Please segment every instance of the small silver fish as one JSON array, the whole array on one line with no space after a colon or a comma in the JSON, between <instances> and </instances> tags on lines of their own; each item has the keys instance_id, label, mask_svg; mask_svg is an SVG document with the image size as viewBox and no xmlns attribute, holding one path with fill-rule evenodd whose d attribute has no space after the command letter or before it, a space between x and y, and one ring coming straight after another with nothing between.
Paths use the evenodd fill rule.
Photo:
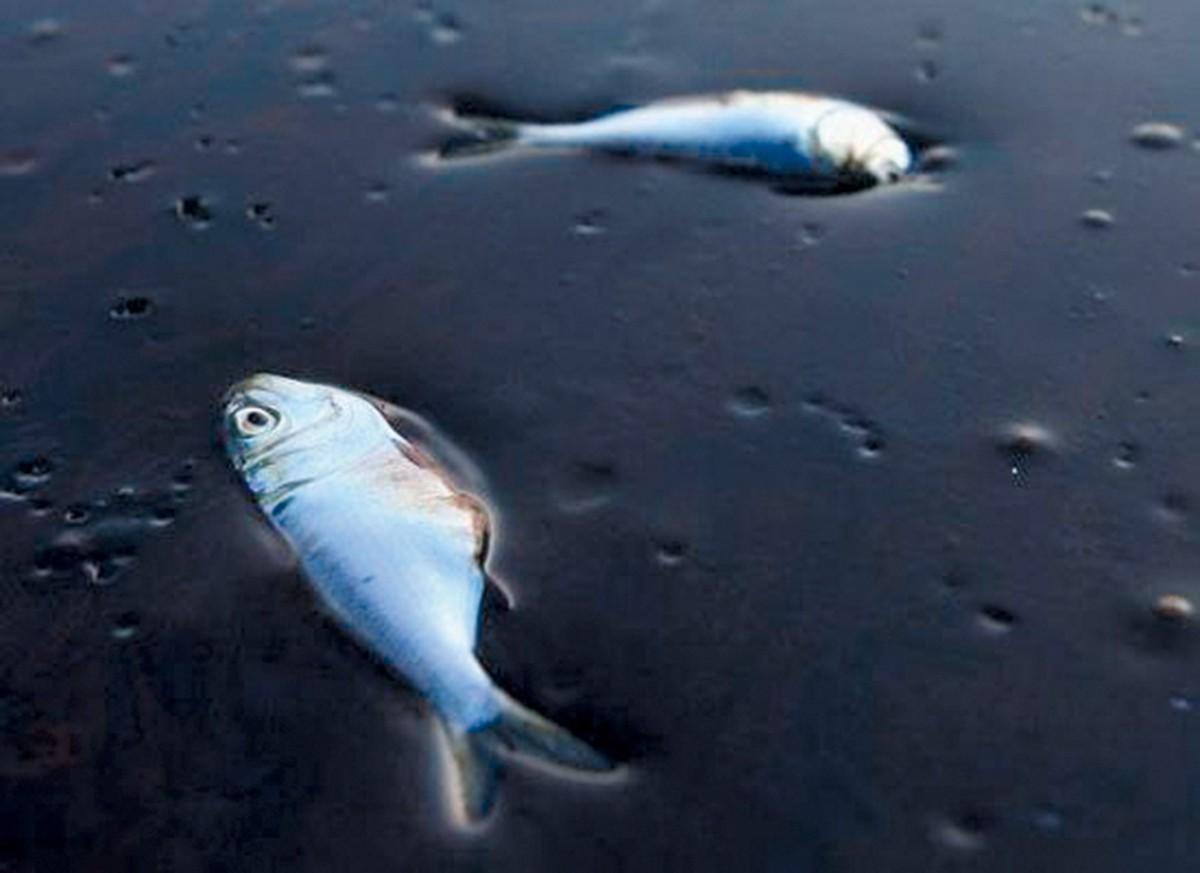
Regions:
<instances>
[{"instance_id":1,"label":"small silver fish","mask_svg":"<svg viewBox=\"0 0 1200 873\"><path fill-rule=\"evenodd\" d=\"M668 98L639 107L620 110L584 122L559 124L523 123L515 120L452 115L450 121L467 126L473 137L450 145L442 152L447 157L502 148L566 148L680 159L806 181L820 188L846 190L897 182L913 167L913 154L901 135L875 111L847 101L797 92L763 92L737 91L720 96Z\"/></svg>"},{"instance_id":2,"label":"small silver fish","mask_svg":"<svg viewBox=\"0 0 1200 873\"><path fill-rule=\"evenodd\" d=\"M483 568L489 527L487 511L478 499L460 489L436 462L393 429L374 400L343 389L261 373L232 386L225 396L223 434L227 453L262 510L295 551L313 588L343 627L426 698L441 719L456 768L460 814L470 822L484 817L493 803L497 774L496 752L508 752L578 771L608 771L614 764L579 739L513 700L495 685L474 656L481 601L487 580Z\"/></svg>"}]
</instances>

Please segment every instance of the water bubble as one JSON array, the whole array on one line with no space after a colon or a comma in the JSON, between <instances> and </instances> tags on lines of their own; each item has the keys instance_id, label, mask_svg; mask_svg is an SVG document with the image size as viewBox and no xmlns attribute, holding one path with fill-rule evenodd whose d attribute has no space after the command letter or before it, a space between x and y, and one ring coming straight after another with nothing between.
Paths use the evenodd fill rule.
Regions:
<instances>
[{"instance_id":1,"label":"water bubble","mask_svg":"<svg viewBox=\"0 0 1200 873\"><path fill-rule=\"evenodd\" d=\"M824 226L816 222L804 222L801 226L799 237L800 244L805 247L813 247L819 244L824 237L826 233Z\"/></svg>"},{"instance_id":2,"label":"water bubble","mask_svg":"<svg viewBox=\"0 0 1200 873\"><path fill-rule=\"evenodd\" d=\"M1192 501L1190 497L1182 492L1174 491L1164 495L1158 506L1159 514L1167 521L1178 524L1182 522L1190 515L1192 507Z\"/></svg>"},{"instance_id":3,"label":"water bubble","mask_svg":"<svg viewBox=\"0 0 1200 873\"><path fill-rule=\"evenodd\" d=\"M941 43L944 37L944 31L941 22L929 21L920 24L917 31L917 39L916 44L918 48L925 49L933 49L938 47Z\"/></svg>"},{"instance_id":4,"label":"water bubble","mask_svg":"<svg viewBox=\"0 0 1200 873\"><path fill-rule=\"evenodd\" d=\"M661 566L676 566L683 562L687 554L688 548L685 542L675 539L667 539L659 542L655 548L655 559Z\"/></svg>"},{"instance_id":5,"label":"water bubble","mask_svg":"<svg viewBox=\"0 0 1200 873\"><path fill-rule=\"evenodd\" d=\"M1181 128L1173 124L1162 122L1147 122L1138 125L1131 130L1130 138L1133 143L1143 148L1154 150L1164 150L1177 147L1185 141L1185 133Z\"/></svg>"},{"instance_id":6,"label":"water bubble","mask_svg":"<svg viewBox=\"0 0 1200 873\"><path fill-rule=\"evenodd\" d=\"M1156 616L1165 621L1180 623L1188 621L1195 616L1195 607L1192 601L1185 596L1174 593L1160 595L1154 603L1153 610Z\"/></svg>"},{"instance_id":7,"label":"water bubble","mask_svg":"<svg viewBox=\"0 0 1200 873\"><path fill-rule=\"evenodd\" d=\"M1144 34L1145 26L1144 21L1140 18L1136 16L1128 17L1122 26L1122 33L1127 36L1132 37L1139 37Z\"/></svg>"},{"instance_id":8,"label":"water bubble","mask_svg":"<svg viewBox=\"0 0 1200 873\"><path fill-rule=\"evenodd\" d=\"M1035 827L1042 831L1049 832L1058 832L1064 827L1065 819L1061 811L1054 807L1048 806L1043 806L1034 810L1032 821Z\"/></svg>"},{"instance_id":9,"label":"water bubble","mask_svg":"<svg viewBox=\"0 0 1200 873\"><path fill-rule=\"evenodd\" d=\"M12 481L19 493L35 489L45 485L50 479L54 470L54 464L44 456L35 456L19 461L12 473Z\"/></svg>"},{"instance_id":10,"label":"water bubble","mask_svg":"<svg viewBox=\"0 0 1200 873\"><path fill-rule=\"evenodd\" d=\"M591 210L580 215L573 224L572 231L576 236L588 237L601 235L606 232L605 220L606 216L603 210Z\"/></svg>"},{"instance_id":11,"label":"water bubble","mask_svg":"<svg viewBox=\"0 0 1200 873\"><path fill-rule=\"evenodd\" d=\"M938 78L940 74L940 66L936 61L929 59L925 59L919 62L915 70L915 75L918 81L927 84L932 82Z\"/></svg>"},{"instance_id":12,"label":"water bubble","mask_svg":"<svg viewBox=\"0 0 1200 873\"><path fill-rule=\"evenodd\" d=\"M801 407L804 412L811 414L823 414L827 409L829 401L823 394L810 394L803 399Z\"/></svg>"},{"instance_id":13,"label":"water bubble","mask_svg":"<svg viewBox=\"0 0 1200 873\"><path fill-rule=\"evenodd\" d=\"M132 639L138 634L140 627L140 618L135 612L126 612L121 614L114 620L111 631L111 635L114 640L121 641L126 641Z\"/></svg>"},{"instance_id":14,"label":"water bubble","mask_svg":"<svg viewBox=\"0 0 1200 873\"><path fill-rule=\"evenodd\" d=\"M89 519L91 514L87 506L76 504L65 508L63 515L63 521L69 525L80 525L86 523Z\"/></svg>"},{"instance_id":15,"label":"water bubble","mask_svg":"<svg viewBox=\"0 0 1200 873\"><path fill-rule=\"evenodd\" d=\"M226 155L233 156L240 154L242 150L242 144L238 139L234 138L226 139L223 150Z\"/></svg>"},{"instance_id":16,"label":"water bubble","mask_svg":"<svg viewBox=\"0 0 1200 873\"><path fill-rule=\"evenodd\" d=\"M307 45L296 51L290 59L290 65L293 70L302 73L316 73L327 69L329 65L328 56L324 49L316 45Z\"/></svg>"},{"instance_id":17,"label":"water bubble","mask_svg":"<svg viewBox=\"0 0 1200 873\"><path fill-rule=\"evenodd\" d=\"M63 34L63 26L61 21L55 18L48 17L34 21L28 28L29 40L35 44L44 44L58 39Z\"/></svg>"},{"instance_id":18,"label":"water bubble","mask_svg":"<svg viewBox=\"0 0 1200 873\"><path fill-rule=\"evenodd\" d=\"M874 460L879 458L883 454L886 444L882 437L876 434L869 434L863 437L858 450L858 456L866 460Z\"/></svg>"},{"instance_id":19,"label":"water bubble","mask_svg":"<svg viewBox=\"0 0 1200 873\"><path fill-rule=\"evenodd\" d=\"M610 503L614 497L619 478L616 466L609 461L580 461L573 465L559 489L558 504L561 510L569 514L582 514L596 510Z\"/></svg>"},{"instance_id":20,"label":"water bubble","mask_svg":"<svg viewBox=\"0 0 1200 873\"><path fill-rule=\"evenodd\" d=\"M871 424L867 419L846 412L841 418L839 424L841 429L849 435L857 438L865 436L871 432Z\"/></svg>"},{"instance_id":21,"label":"water bubble","mask_svg":"<svg viewBox=\"0 0 1200 873\"><path fill-rule=\"evenodd\" d=\"M270 203L263 201L257 201L249 204L246 210L246 214L249 219L255 222L261 227L268 230L273 229L276 223L276 218L272 212L272 208Z\"/></svg>"},{"instance_id":22,"label":"water bubble","mask_svg":"<svg viewBox=\"0 0 1200 873\"><path fill-rule=\"evenodd\" d=\"M1181 276L1185 278L1192 278L1199 274L1200 274L1200 264L1190 261L1182 263L1179 271Z\"/></svg>"},{"instance_id":23,"label":"water bubble","mask_svg":"<svg viewBox=\"0 0 1200 873\"><path fill-rule=\"evenodd\" d=\"M127 54L118 54L109 58L106 65L106 68L109 75L115 78L126 78L132 76L136 70L136 65L132 56Z\"/></svg>"},{"instance_id":24,"label":"water bubble","mask_svg":"<svg viewBox=\"0 0 1200 873\"><path fill-rule=\"evenodd\" d=\"M175 517L175 510L166 503L166 494L143 495L142 489L127 483L113 490L111 499L105 498L70 505L62 514L63 525L50 539L39 546L34 557L34 574L41 578L80 579L95 585L108 585L135 561L139 543L149 532L169 525Z\"/></svg>"},{"instance_id":25,"label":"water bubble","mask_svg":"<svg viewBox=\"0 0 1200 873\"><path fill-rule=\"evenodd\" d=\"M1113 460L1114 465L1120 469L1125 470L1133 468L1141 460L1142 450L1138 444L1130 441L1124 441L1119 444Z\"/></svg>"},{"instance_id":26,"label":"water bubble","mask_svg":"<svg viewBox=\"0 0 1200 873\"><path fill-rule=\"evenodd\" d=\"M132 558L128 556L109 556L103 555L98 557L85 557L78 563L78 569L89 583L97 586L110 584L119 575L120 571L131 562Z\"/></svg>"},{"instance_id":27,"label":"water bubble","mask_svg":"<svg viewBox=\"0 0 1200 873\"><path fill-rule=\"evenodd\" d=\"M746 418L758 418L768 413L771 408L771 401L767 392L760 387L753 385L748 385L737 389L731 395L727 404L729 411L737 417Z\"/></svg>"},{"instance_id":28,"label":"water bubble","mask_svg":"<svg viewBox=\"0 0 1200 873\"><path fill-rule=\"evenodd\" d=\"M1087 24L1095 26L1110 26L1118 23L1119 17L1117 13L1102 3L1092 2L1083 6L1080 11L1080 17Z\"/></svg>"},{"instance_id":29,"label":"water bubble","mask_svg":"<svg viewBox=\"0 0 1200 873\"><path fill-rule=\"evenodd\" d=\"M207 151L212 147L214 140L212 136L208 135L200 135L195 140L194 145L197 151Z\"/></svg>"},{"instance_id":30,"label":"water bubble","mask_svg":"<svg viewBox=\"0 0 1200 873\"><path fill-rule=\"evenodd\" d=\"M429 32L432 40L436 45L447 46L457 43L462 39L463 31L461 24L455 16L448 13L438 14L432 23Z\"/></svg>"},{"instance_id":31,"label":"water bubble","mask_svg":"<svg viewBox=\"0 0 1200 873\"><path fill-rule=\"evenodd\" d=\"M150 523L156 527L165 527L173 523L177 517L177 510L173 507L164 505L154 508L150 516Z\"/></svg>"},{"instance_id":32,"label":"water bubble","mask_svg":"<svg viewBox=\"0 0 1200 873\"><path fill-rule=\"evenodd\" d=\"M0 393L0 408L12 409L20 405L23 400L23 395L19 389L6 389Z\"/></svg>"},{"instance_id":33,"label":"water bubble","mask_svg":"<svg viewBox=\"0 0 1200 873\"><path fill-rule=\"evenodd\" d=\"M381 204L387 202L390 198L390 190L389 186L381 182L375 182L369 186L364 195L365 200L369 203L376 204Z\"/></svg>"},{"instance_id":34,"label":"water bubble","mask_svg":"<svg viewBox=\"0 0 1200 873\"><path fill-rule=\"evenodd\" d=\"M823 394L815 393L807 396L802 402L802 410L808 414L818 416L835 425L841 433L853 439L856 443L855 453L859 459L871 461L881 458L886 446L886 441L878 426L866 417L830 399Z\"/></svg>"},{"instance_id":35,"label":"water bubble","mask_svg":"<svg viewBox=\"0 0 1200 873\"><path fill-rule=\"evenodd\" d=\"M1164 343L1168 349L1181 349L1185 343L1185 338L1181 333L1175 332L1167 334L1164 338Z\"/></svg>"},{"instance_id":36,"label":"water bubble","mask_svg":"<svg viewBox=\"0 0 1200 873\"><path fill-rule=\"evenodd\" d=\"M298 82L296 89L300 97L307 99L326 99L336 96L338 92L335 75L330 71L324 70L308 76Z\"/></svg>"},{"instance_id":37,"label":"water bubble","mask_svg":"<svg viewBox=\"0 0 1200 873\"><path fill-rule=\"evenodd\" d=\"M1031 422L1014 422L1002 428L995 441L996 449L1008 463L1013 474L1018 475L1022 468L1050 455L1056 451L1059 442L1057 436L1047 428L1039 424Z\"/></svg>"},{"instance_id":38,"label":"water bubble","mask_svg":"<svg viewBox=\"0 0 1200 873\"><path fill-rule=\"evenodd\" d=\"M1169 698L1168 705L1177 712L1190 712L1194 707L1193 699L1184 695L1174 695Z\"/></svg>"},{"instance_id":39,"label":"water bubble","mask_svg":"<svg viewBox=\"0 0 1200 873\"><path fill-rule=\"evenodd\" d=\"M391 93L385 93L376 98L375 105L376 110L382 113L391 113L396 112L399 108L399 101L396 95Z\"/></svg>"},{"instance_id":40,"label":"water bubble","mask_svg":"<svg viewBox=\"0 0 1200 873\"><path fill-rule=\"evenodd\" d=\"M142 296L122 296L109 308L110 317L116 320L133 320L148 316L153 311L153 304L149 298Z\"/></svg>"},{"instance_id":41,"label":"water bubble","mask_svg":"<svg viewBox=\"0 0 1200 873\"><path fill-rule=\"evenodd\" d=\"M1005 634L1011 631L1017 620L1015 613L1001 606L990 604L982 606L979 610L977 618L980 628L989 634L1000 635Z\"/></svg>"},{"instance_id":42,"label":"water bubble","mask_svg":"<svg viewBox=\"0 0 1200 873\"><path fill-rule=\"evenodd\" d=\"M0 154L0 177L18 177L30 175L38 168L39 162L37 152L29 148L18 148Z\"/></svg>"},{"instance_id":43,"label":"water bubble","mask_svg":"<svg viewBox=\"0 0 1200 873\"><path fill-rule=\"evenodd\" d=\"M1115 221L1115 217L1114 213L1108 210L1099 208L1092 208L1083 212L1080 217L1080 221L1084 226L1095 229L1107 229L1113 225Z\"/></svg>"},{"instance_id":44,"label":"water bubble","mask_svg":"<svg viewBox=\"0 0 1200 873\"><path fill-rule=\"evenodd\" d=\"M156 169L154 163L148 160L117 164L111 167L109 171L109 178L113 181L120 182L135 183L143 181L153 175Z\"/></svg>"},{"instance_id":45,"label":"water bubble","mask_svg":"<svg viewBox=\"0 0 1200 873\"><path fill-rule=\"evenodd\" d=\"M986 842L986 832L989 820L981 814L970 812L954 818L939 818L933 824L930 835L934 842L950 850L961 852L974 852L983 848Z\"/></svg>"},{"instance_id":46,"label":"water bubble","mask_svg":"<svg viewBox=\"0 0 1200 873\"><path fill-rule=\"evenodd\" d=\"M213 213L207 202L200 195L185 195L178 198L175 203L174 212L177 218L194 229L205 229L210 225L213 219Z\"/></svg>"}]
</instances>

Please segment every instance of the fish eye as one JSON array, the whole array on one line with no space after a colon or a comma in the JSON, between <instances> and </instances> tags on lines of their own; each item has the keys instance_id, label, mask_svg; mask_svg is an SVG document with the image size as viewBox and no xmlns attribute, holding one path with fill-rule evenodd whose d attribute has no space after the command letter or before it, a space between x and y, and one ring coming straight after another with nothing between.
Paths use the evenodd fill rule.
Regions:
<instances>
[{"instance_id":1,"label":"fish eye","mask_svg":"<svg viewBox=\"0 0 1200 873\"><path fill-rule=\"evenodd\" d=\"M240 434L249 437L258 436L274 428L278 421L278 416L270 410L257 406L249 406L238 409L234 416L234 424Z\"/></svg>"}]
</instances>

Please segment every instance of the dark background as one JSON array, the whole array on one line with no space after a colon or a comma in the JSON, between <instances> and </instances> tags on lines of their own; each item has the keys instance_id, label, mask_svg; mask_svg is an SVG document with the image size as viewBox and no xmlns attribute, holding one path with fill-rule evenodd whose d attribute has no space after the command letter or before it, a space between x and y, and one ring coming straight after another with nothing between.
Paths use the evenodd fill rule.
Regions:
<instances>
[{"instance_id":1,"label":"dark background","mask_svg":"<svg viewBox=\"0 0 1200 873\"><path fill-rule=\"evenodd\" d=\"M0 9L0 463L0 869L14 871L447 870L1194 871L1200 860L1200 647L1192 623L1154 613L1161 594L1200 598L1197 516L1200 336L1199 154L1190 136L1170 149L1139 148L1130 131L1147 120L1200 128L1200 6L1182 0L1108 6L1042 2L479 2L7 2ZM480 644L488 667L516 695L628 763L624 780L597 787L512 767L496 815L482 833L461 834L446 822L432 723L420 703L329 627L316 612L289 557L244 496L216 443L217 400L228 383L264 369L366 389L432 418L484 471L498 529L490 568L516 593L516 609L488 620ZM736 88L809 88L900 111L957 149L939 190L897 189L829 200L779 196L764 185L664 166L566 155L508 156L438 168L417 159L446 136L436 109L470 97L550 119L663 96ZM1088 209L1108 210L1106 227L1080 220Z\"/></svg>"}]
</instances>

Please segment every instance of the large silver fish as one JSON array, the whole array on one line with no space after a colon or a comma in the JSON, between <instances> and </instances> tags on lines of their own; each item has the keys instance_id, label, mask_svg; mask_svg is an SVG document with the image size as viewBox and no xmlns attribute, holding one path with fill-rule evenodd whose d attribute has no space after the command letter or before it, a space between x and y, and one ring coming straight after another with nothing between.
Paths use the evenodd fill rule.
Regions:
<instances>
[{"instance_id":1,"label":"large silver fish","mask_svg":"<svg viewBox=\"0 0 1200 873\"><path fill-rule=\"evenodd\" d=\"M472 138L451 143L444 153L451 155L501 148L578 149L690 160L733 169L744 169L812 184L816 188L844 190L897 182L913 167L913 155L902 136L875 111L848 101L797 92L761 92L738 91L716 96L671 98L576 123L542 124L455 114L450 118L474 133Z\"/></svg>"},{"instance_id":2,"label":"large silver fish","mask_svg":"<svg viewBox=\"0 0 1200 873\"><path fill-rule=\"evenodd\" d=\"M469 820L481 819L493 804L497 772L496 752L511 752L579 771L607 771L613 766L606 758L558 726L517 703L495 685L474 654L485 577L483 568L489 521L481 501L461 490L437 463L392 428L377 404L363 395L329 386L260 373L231 387L225 399L223 428L226 451L265 514L294 549L312 586L342 626L425 697L441 719L456 767L460 813Z\"/></svg>"}]
</instances>

